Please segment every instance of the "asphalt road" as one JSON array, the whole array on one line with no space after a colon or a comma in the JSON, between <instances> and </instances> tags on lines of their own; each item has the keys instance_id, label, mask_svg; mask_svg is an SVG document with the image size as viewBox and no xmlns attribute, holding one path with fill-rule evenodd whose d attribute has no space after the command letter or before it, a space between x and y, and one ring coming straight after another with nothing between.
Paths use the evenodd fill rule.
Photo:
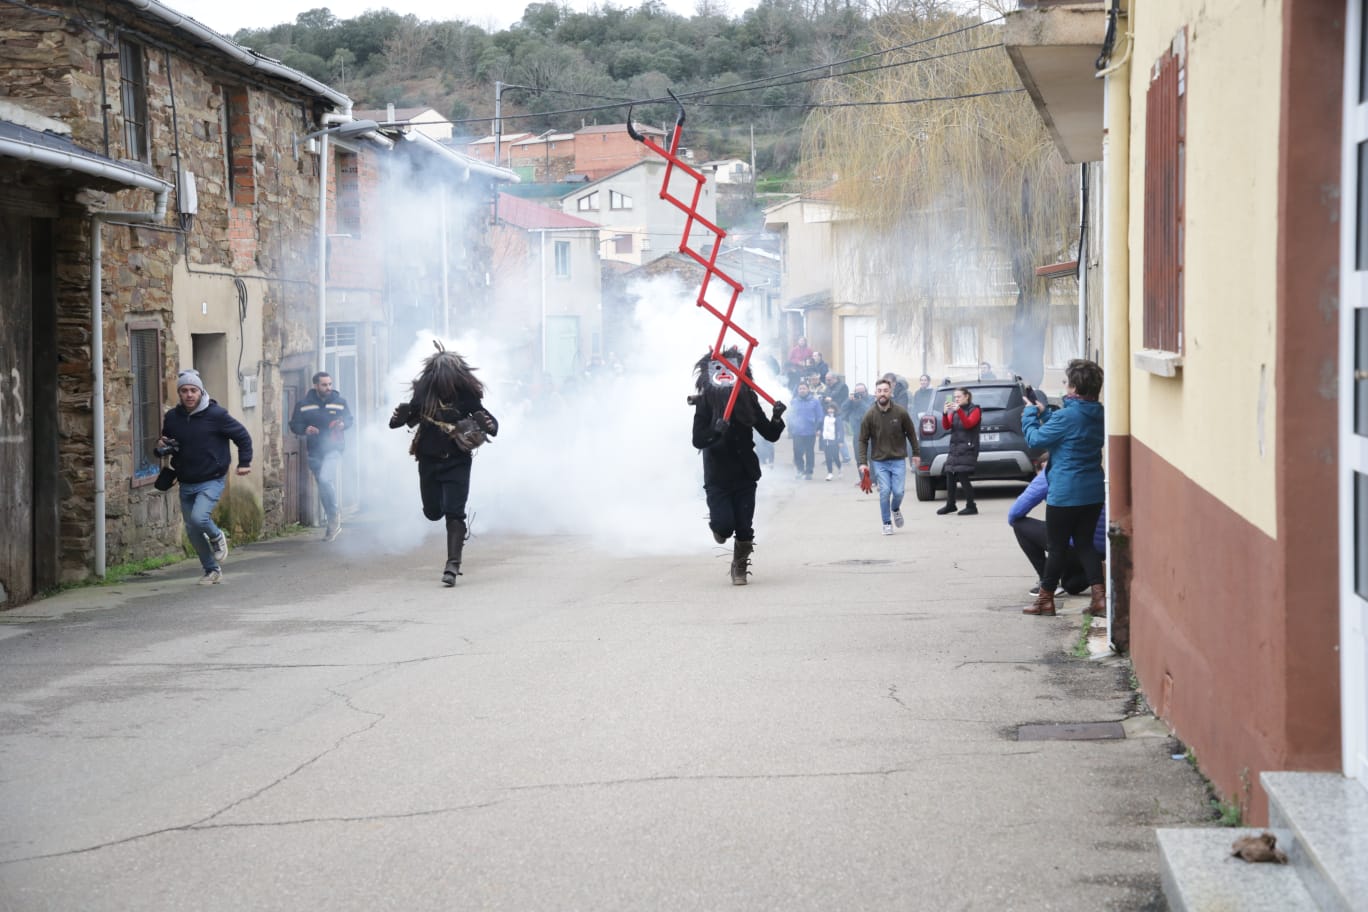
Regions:
<instances>
[{"instance_id":1,"label":"asphalt road","mask_svg":"<svg viewBox=\"0 0 1368 912\"><path fill-rule=\"evenodd\" d=\"M1020 724L1119 721L1134 713L1126 663L1072 658L1083 598L1054 620L1022 617L1031 580L1003 518L1018 486L983 493L979 517L941 517L909 496L906 528L882 537L874 498L818 481L766 478L752 584L735 588L701 518L678 553L645 555L564 535L482 534L467 547L466 574L453 591L438 585L443 547L436 537L398 556L369 547L384 532L358 516L331 548L311 534L233 549L222 586L199 587L193 561L115 586L77 590L0 614L0 910L24 910L1098 910L1163 909L1153 828L1211 821L1203 784L1162 732L1104 741L1017 741Z\"/></svg>"}]
</instances>

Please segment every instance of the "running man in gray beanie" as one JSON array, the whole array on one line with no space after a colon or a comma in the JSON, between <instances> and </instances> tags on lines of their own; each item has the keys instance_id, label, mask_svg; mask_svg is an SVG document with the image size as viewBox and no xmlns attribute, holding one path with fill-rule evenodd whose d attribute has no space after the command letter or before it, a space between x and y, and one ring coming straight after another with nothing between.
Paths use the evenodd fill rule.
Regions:
<instances>
[{"instance_id":1,"label":"running man in gray beanie","mask_svg":"<svg viewBox=\"0 0 1368 912\"><path fill-rule=\"evenodd\" d=\"M178 406L165 413L158 447L171 453L171 467L175 470L180 489L180 500L186 532L204 570L200 585L218 584L222 581L221 561L227 557L227 535L213 523L211 514L223 493L230 464L229 440L236 444L238 455L237 476L250 474L253 454L251 437L247 429L209 396L197 370L182 370L177 377Z\"/></svg>"}]
</instances>

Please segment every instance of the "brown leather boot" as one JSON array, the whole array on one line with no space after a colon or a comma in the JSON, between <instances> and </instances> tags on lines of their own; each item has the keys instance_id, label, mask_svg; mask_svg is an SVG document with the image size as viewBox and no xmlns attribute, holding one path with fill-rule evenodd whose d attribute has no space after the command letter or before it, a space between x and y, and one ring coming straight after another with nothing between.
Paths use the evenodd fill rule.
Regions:
<instances>
[{"instance_id":1,"label":"brown leather boot","mask_svg":"<svg viewBox=\"0 0 1368 912\"><path fill-rule=\"evenodd\" d=\"M1038 616L1056 616L1056 610L1053 591L1041 586L1034 603L1029 607L1022 609L1022 614Z\"/></svg>"},{"instance_id":2,"label":"brown leather boot","mask_svg":"<svg viewBox=\"0 0 1368 912\"><path fill-rule=\"evenodd\" d=\"M748 568L753 547L753 541L744 541L737 538L734 542L734 554L730 569L731 582L735 585L747 585Z\"/></svg>"},{"instance_id":3,"label":"brown leather boot","mask_svg":"<svg viewBox=\"0 0 1368 912\"><path fill-rule=\"evenodd\" d=\"M1090 604L1084 613L1097 618L1105 618L1107 613L1105 584L1095 584L1091 586L1091 600Z\"/></svg>"}]
</instances>

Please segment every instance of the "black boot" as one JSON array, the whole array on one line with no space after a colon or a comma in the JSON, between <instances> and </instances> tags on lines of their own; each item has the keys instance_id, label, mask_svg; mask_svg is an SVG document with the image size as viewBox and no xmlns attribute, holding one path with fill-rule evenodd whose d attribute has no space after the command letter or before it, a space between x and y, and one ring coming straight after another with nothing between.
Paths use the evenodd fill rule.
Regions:
<instances>
[{"instance_id":1,"label":"black boot","mask_svg":"<svg viewBox=\"0 0 1368 912\"><path fill-rule=\"evenodd\" d=\"M462 553L467 530L466 524L463 518L453 517L447 517L447 559L441 579L443 585L447 587L453 587L460 572Z\"/></svg>"},{"instance_id":2,"label":"black boot","mask_svg":"<svg viewBox=\"0 0 1368 912\"><path fill-rule=\"evenodd\" d=\"M747 585L748 568L754 545L753 540L742 540L738 538L734 542L734 553L730 568L731 582L735 585Z\"/></svg>"}]
</instances>

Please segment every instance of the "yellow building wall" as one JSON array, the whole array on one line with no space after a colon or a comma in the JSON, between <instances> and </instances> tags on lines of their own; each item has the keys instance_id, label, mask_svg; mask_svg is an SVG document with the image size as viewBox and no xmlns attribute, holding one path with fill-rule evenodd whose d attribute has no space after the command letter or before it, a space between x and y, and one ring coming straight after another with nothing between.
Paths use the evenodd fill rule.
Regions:
<instances>
[{"instance_id":1,"label":"yellow building wall","mask_svg":"<svg viewBox=\"0 0 1368 912\"><path fill-rule=\"evenodd\" d=\"M1278 153L1282 25L1281 2L1256 0L1210 4L1201 0L1149 1L1130 5L1135 44L1132 52L1130 178L1131 350L1143 349L1144 168L1146 95L1153 67L1181 28L1187 26L1184 331L1184 360L1177 377L1165 378L1131 367L1131 434L1234 511L1271 536L1276 536L1275 452L1276 316Z\"/></svg>"}]
</instances>

